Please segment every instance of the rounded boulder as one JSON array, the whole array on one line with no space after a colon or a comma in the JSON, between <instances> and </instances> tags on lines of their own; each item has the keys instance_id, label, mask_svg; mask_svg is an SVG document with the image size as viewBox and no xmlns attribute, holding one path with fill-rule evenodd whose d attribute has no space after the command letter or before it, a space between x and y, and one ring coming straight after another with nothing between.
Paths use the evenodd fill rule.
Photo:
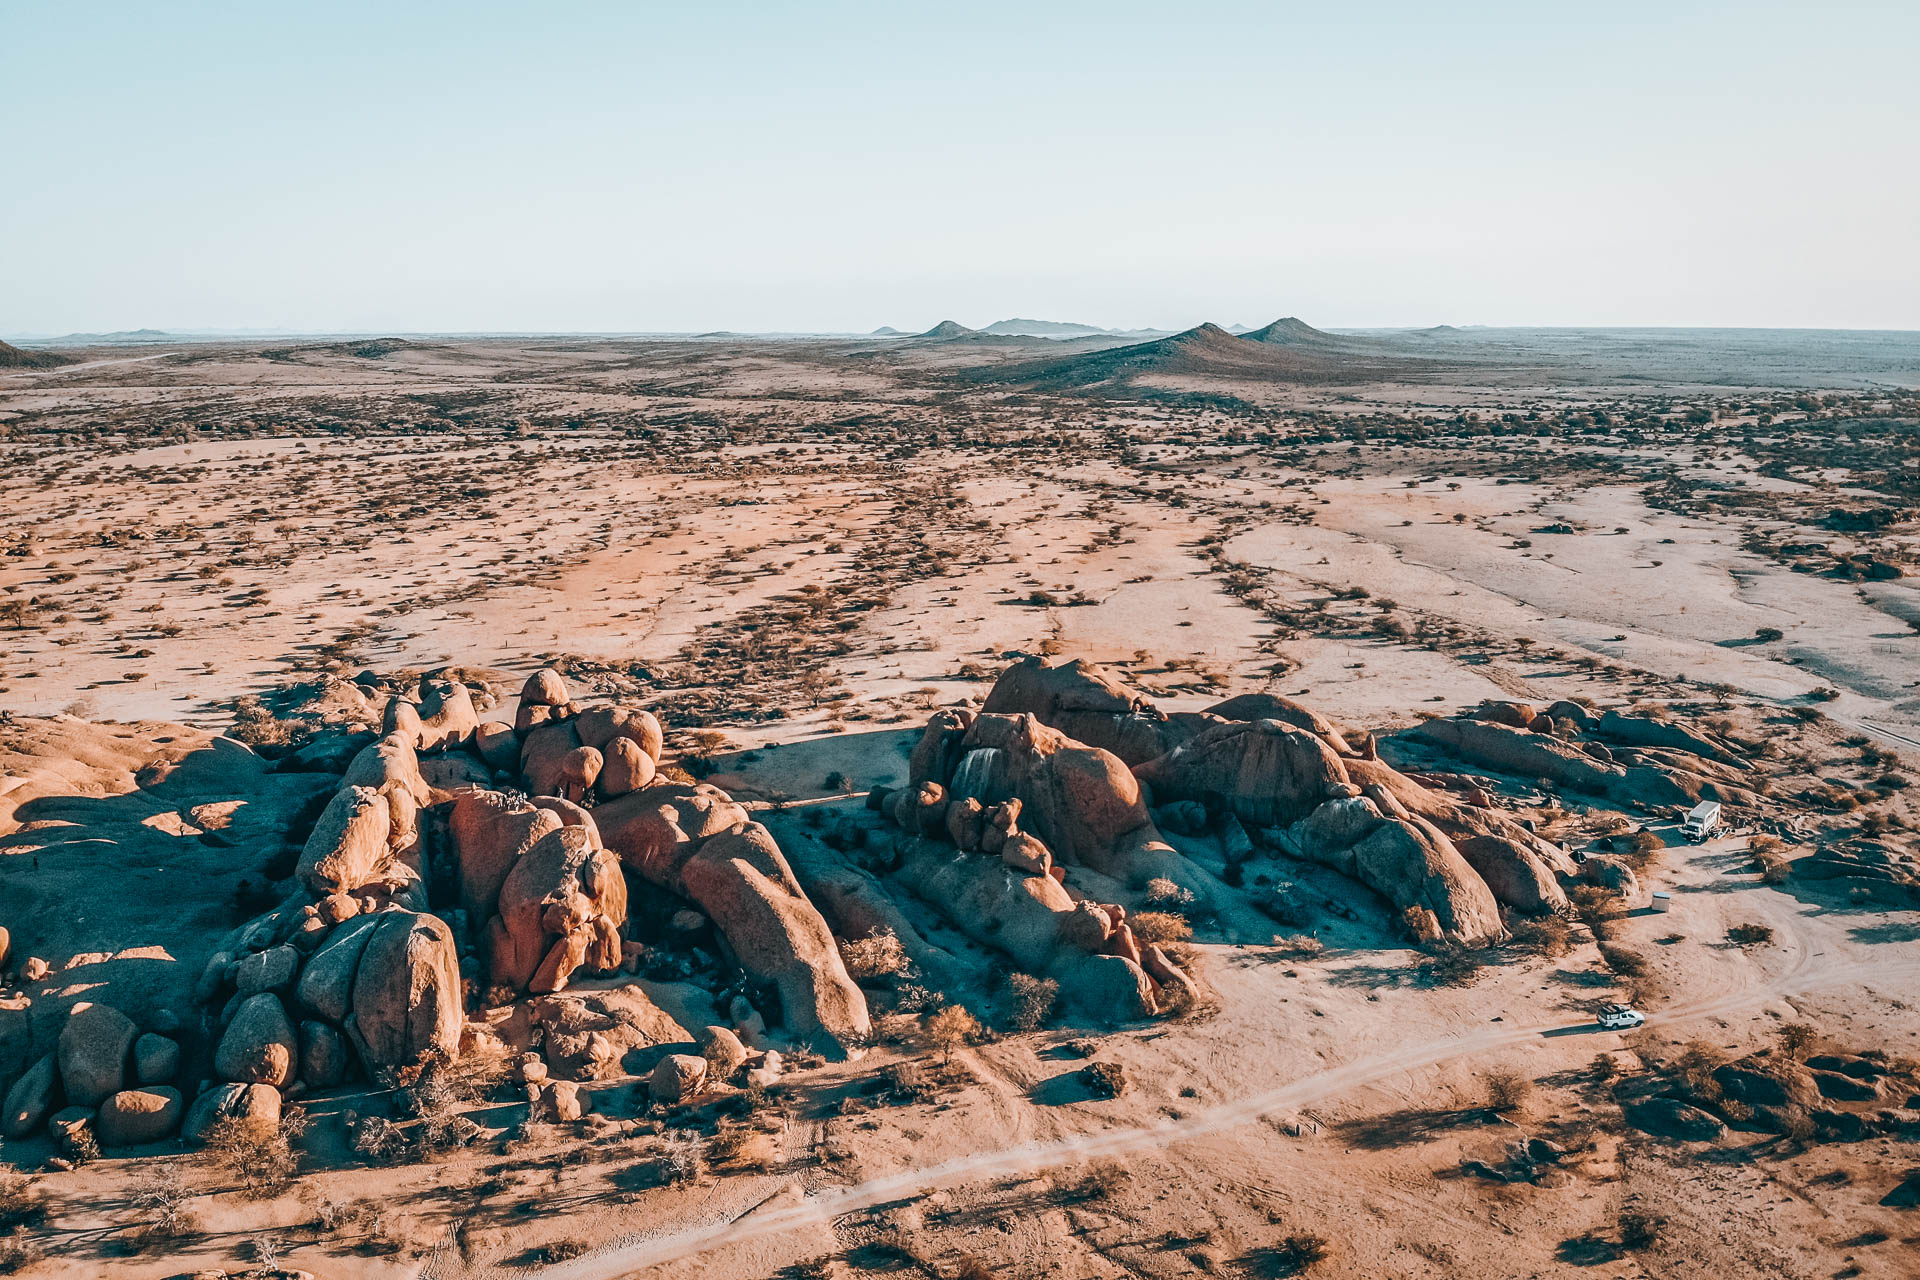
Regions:
<instances>
[{"instance_id":1,"label":"rounded boulder","mask_svg":"<svg viewBox=\"0 0 1920 1280\"><path fill-rule=\"evenodd\" d=\"M219 1076L228 1081L283 1087L293 1079L299 1051L296 1034L277 995L262 993L243 1000L215 1051L215 1069Z\"/></svg>"},{"instance_id":2,"label":"rounded boulder","mask_svg":"<svg viewBox=\"0 0 1920 1280\"><path fill-rule=\"evenodd\" d=\"M108 1147L141 1146L161 1141L173 1133L181 1123L184 1106L180 1093L171 1087L158 1086L144 1089L120 1091L103 1102L96 1120L96 1131L101 1144Z\"/></svg>"},{"instance_id":3,"label":"rounded boulder","mask_svg":"<svg viewBox=\"0 0 1920 1280\"><path fill-rule=\"evenodd\" d=\"M60 1034L58 1045L59 1070L69 1105L94 1108L125 1086L129 1058L138 1030L130 1018L111 1006L100 1004L76 1004Z\"/></svg>"}]
</instances>

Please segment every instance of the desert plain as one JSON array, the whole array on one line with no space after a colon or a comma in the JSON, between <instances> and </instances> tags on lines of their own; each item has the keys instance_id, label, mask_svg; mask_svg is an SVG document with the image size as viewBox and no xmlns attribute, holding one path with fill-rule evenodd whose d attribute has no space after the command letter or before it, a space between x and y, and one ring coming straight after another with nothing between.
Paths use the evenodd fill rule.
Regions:
<instances>
[{"instance_id":1,"label":"desert plain","mask_svg":"<svg viewBox=\"0 0 1920 1280\"><path fill-rule=\"evenodd\" d=\"M943 326L924 336L167 340L65 348L0 369L0 1265L22 1275L495 1277L1910 1276L1920 1272L1920 886L1910 782L1920 764L1920 336L1805 331L1435 330L1330 334L1289 319L1259 330L1050 339ZM389 969L362 958L325 992L328 956L393 938ZM1721 805L1720 826L1695 839L1679 824L1701 801ZM1596 1015L1624 1003L1646 1024L1610 1029Z\"/></svg>"}]
</instances>

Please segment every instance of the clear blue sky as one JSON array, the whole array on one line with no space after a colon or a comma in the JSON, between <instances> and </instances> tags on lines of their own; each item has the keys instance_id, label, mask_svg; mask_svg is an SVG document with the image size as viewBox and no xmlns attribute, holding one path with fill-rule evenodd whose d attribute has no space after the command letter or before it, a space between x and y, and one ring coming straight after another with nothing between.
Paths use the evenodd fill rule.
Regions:
<instances>
[{"instance_id":1,"label":"clear blue sky","mask_svg":"<svg viewBox=\"0 0 1920 1280\"><path fill-rule=\"evenodd\" d=\"M1317 324L1684 324L1920 328L1920 3L1480 3L972 3L247 3L0 3L0 334L168 327L406 330L863 329L1026 316L1156 328L1300 315Z\"/></svg>"}]
</instances>

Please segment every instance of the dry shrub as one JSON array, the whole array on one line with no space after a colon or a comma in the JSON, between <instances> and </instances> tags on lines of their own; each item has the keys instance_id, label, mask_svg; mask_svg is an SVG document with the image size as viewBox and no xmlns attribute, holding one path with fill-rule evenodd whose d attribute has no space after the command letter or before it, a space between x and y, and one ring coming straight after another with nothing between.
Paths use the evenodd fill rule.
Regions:
<instances>
[{"instance_id":1,"label":"dry shrub","mask_svg":"<svg viewBox=\"0 0 1920 1280\"><path fill-rule=\"evenodd\" d=\"M34 1238L27 1236L12 1236L0 1240L0 1275L11 1275L21 1273L38 1264L45 1257L43 1248Z\"/></svg>"},{"instance_id":2,"label":"dry shrub","mask_svg":"<svg viewBox=\"0 0 1920 1280\"><path fill-rule=\"evenodd\" d=\"M1324 1238L1309 1232L1294 1232L1275 1245L1255 1250L1242 1259L1251 1275L1262 1280L1278 1280L1303 1274L1327 1256L1328 1244Z\"/></svg>"},{"instance_id":3,"label":"dry shrub","mask_svg":"<svg viewBox=\"0 0 1920 1280\"><path fill-rule=\"evenodd\" d=\"M222 1120L208 1131L202 1156L219 1171L240 1179L244 1193L251 1198L267 1198L285 1189L298 1172L299 1156L293 1145L309 1123L304 1111L286 1112L274 1128L242 1120Z\"/></svg>"},{"instance_id":4,"label":"dry shrub","mask_svg":"<svg viewBox=\"0 0 1920 1280\"><path fill-rule=\"evenodd\" d=\"M1168 877L1153 877L1147 884L1144 895L1145 903L1150 910L1164 912L1183 912L1192 907L1195 901L1195 895Z\"/></svg>"},{"instance_id":5,"label":"dry shrub","mask_svg":"<svg viewBox=\"0 0 1920 1280\"><path fill-rule=\"evenodd\" d=\"M1729 927L1726 935L1729 941L1743 947L1762 945L1772 942L1775 932L1770 926L1756 922L1746 922Z\"/></svg>"},{"instance_id":6,"label":"dry shrub","mask_svg":"<svg viewBox=\"0 0 1920 1280\"><path fill-rule=\"evenodd\" d=\"M1309 934L1275 935L1272 944L1275 952L1283 959L1302 961L1317 959L1324 953L1325 945L1316 937Z\"/></svg>"},{"instance_id":7,"label":"dry shrub","mask_svg":"<svg viewBox=\"0 0 1920 1280\"><path fill-rule=\"evenodd\" d=\"M1192 927L1183 917L1169 912L1157 911L1145 911L1129 915L1127 921L1137 941L1143 945L1164 945L1185 942L1192 937Z\"/></svg>"},{"instance_id":8,"label":"dry shrub","mask_svg":"<svg viewBox=\"0 0 1920 1280\"><path fill-rule=\"evenodd\" d=\"M1557 916L1548 916L1543 918L1524 920L1513 928L1508 946L1514 949L1550 959L1556 959L1566 954L1572 946L1572 931L1567 921Z\"/></svg>"},{"instance_id":9,"label":"dry shrub","mask_svg":"<svg viewBox=\"0 0 1920 1280\"><path fill-rule=\"evenodd\" d=\"M1114 1098L1125 1092L1128 1082L1123 1068L1118 1063L1104 1062L1093 1062L1082 1068L1078 1075L1082 1082L1096 1098Z\"/></svg>"},{"instance_id":10,"label":"dry shrub","mask_svg":"<svg viewBox=\"0 0 1920 1280\"><path fill-rule=\"evenodd\" d=\"M912 971L912 963L897 935L890 929L877 929L863 937L839 941L841 957L849 975L856 981L867 981L881 978L903 976Z\"/></svg>"},{"instance_id":11,"label":"dry shrub","mask_svg":"<svg viewBox=\"0 0 1920 1280\"><path fill-rule=\"evenodd\" d=\"M34 1179L13 1169L0 1167L0 1234L8 1233L20 1227L36 1224L44 1217L45 1210L37 1192Z\"/></svg>"},{"instance_id":12,"label":"dry shrub","mask_svg":"<svg viewBox=\"0 0 1920 1280\"><path fill-rule=\"evenodd\" d=\"M1648 969L1647 961L1641 953L1625 946L1604 941L1599 947L1602 959L1612 971L1624 977L1635 977L1644 976Z\"/></svg>"},{"instance_id":13,"label":"dry shrub","mask_svg":"<svg viewBox=\"0 0 1920 1280\"><path fill-rule=\"evenodd\" d=\"M1006 985L1009 1025L1017 1032L1032 1032L1043 1026L1051 1016L1058 1001L1059 985L1057 981L1020 972L1008 974Z\"/></svg>"},{"instance_id":14,"label":"dry shrub","mask_svg":"<svg viewBox=\"0 0 1920 1280\"><path fill-rule=\"evenodd\" d=\"M1533 1092L1533 1082L1524 1076L1509 1070L1497 1069L1487 1073L1484 1077L1489 1109L1498 1112L1507 1112L1523 1107Z\"/></svg>"},{"instance_id":15,"label":"dry shrub","mask_svg":"<svg viewBox=\"0 0 1920 1280\"><path fill-rule=\"evenodd\" d=\"M923 1018L920 1035L923 1046L941 1053L943 1063L950 1059L953 1050L964 1046L981 1032L981 1025L976 1017L961 1005L950 1005Z\"/></svg>"}]
</instances>

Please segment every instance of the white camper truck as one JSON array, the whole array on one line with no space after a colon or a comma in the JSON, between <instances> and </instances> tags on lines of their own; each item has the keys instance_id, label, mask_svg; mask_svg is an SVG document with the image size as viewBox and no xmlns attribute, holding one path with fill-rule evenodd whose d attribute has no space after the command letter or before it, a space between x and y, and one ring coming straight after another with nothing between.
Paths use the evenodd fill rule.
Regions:
<instances>
[{"instance_id":1,"label":"white camper truck","mask_svg":"<svg viewBox=\"0 0 1920 1280\"><path fill-rule=\"evenodd\" d=\"M1681 826L1681 833L1690 840L1697 843L1708 838L1720 828L1721 806L1718 802L1705 801L1699 804L1687 815Z\"/></svg>"}]
</instances>

